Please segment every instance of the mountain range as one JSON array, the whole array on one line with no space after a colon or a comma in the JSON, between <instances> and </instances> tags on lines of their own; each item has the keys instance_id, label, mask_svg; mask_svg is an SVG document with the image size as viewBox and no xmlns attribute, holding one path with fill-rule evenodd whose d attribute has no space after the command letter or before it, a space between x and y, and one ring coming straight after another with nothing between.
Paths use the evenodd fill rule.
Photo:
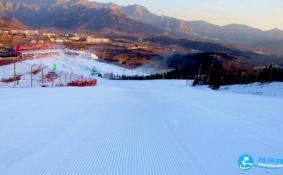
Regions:
<instances>
[{"instance_id":1,"label":"mountain range","mask_svg":"<svg viewBox=\"0 0 283 175\"><path fill-rule=\"evenodd\" d=\"M239 24L233 24L222 26L215 25L208 23L204 21L191 21L187 23L191 26L191 27L193 31L196 31L199 35L212 39L225 41L237 43L254 43L264 41L277 41L282 40L283 36L283 31L282 31L278 29L267 30L265 31L245 25Z\"/></svg>"},{"instance_id":2,"label":"mountain range","mask_svg":"<svg viewBox=\"0 0 283 175\"><path fill-rule=\"evenodd\" d=\"M105 32L107 31L123 33L129 35L134 34L153 35L167 35L190 39L201 39L224 42L245 44L260 43L264 41L279 43L279 41L283 41L283 30L276 29L265 31L244 25L234 24L223 26L219 26L202 21L187 21L165 16L160 16L153 13L144 7L139 5L120 6L113 3L100 3L87 0L2 0L0 3L0 27L14 26L34 28L53 28L61 30L85 30L95 32Z\"/></svg>"}]
</instances>

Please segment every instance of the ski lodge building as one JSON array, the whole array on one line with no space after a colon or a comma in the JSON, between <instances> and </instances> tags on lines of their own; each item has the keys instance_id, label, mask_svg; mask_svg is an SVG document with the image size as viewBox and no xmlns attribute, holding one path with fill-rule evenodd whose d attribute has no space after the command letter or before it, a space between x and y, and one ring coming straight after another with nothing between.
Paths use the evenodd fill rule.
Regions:
<instances>
[{"instance_id":1,"label":"ski lodge building","mask_svg":"<svg viewBox=\"0 0 283 175\"><path fill-rule=\"evenodd\" d=\"M19 46L17 46L15 50L19 57L23 59L30 58L46 57L51 56L57 55L59 54L59 50L54 48L53 46L45 44L34 44L36 45Z\"/></svg>"}]
</instances>

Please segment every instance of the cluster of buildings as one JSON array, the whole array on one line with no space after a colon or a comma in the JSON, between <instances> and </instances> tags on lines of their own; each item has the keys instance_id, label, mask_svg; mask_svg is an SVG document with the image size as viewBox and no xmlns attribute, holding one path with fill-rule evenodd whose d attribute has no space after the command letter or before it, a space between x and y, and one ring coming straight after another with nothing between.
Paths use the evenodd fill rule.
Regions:
<instances>
[{"instance_id":1,"label":"cluster of buildings","mask_svg":"<svg viewBox=\"0 0 283 175\"><path fill-rule=\"evenodd\" d=\"M37 30L20 30L7 28L4 28L0 29L0 34L9 34L14 35L29 36L35 36L39 35L39 31Z\"/></svg>"},{"instance_id":2,"label":"cluster of buildings","mask_svg":"<svg viewBox=\"0 0 283 175\"><path fill-rule=\"evenodd\" d=\"M15 52L15 49L13 48L7 48L2 44L0 44L0 59L2 59L4 57L16 57L17 56Z\"/></svg>"},{"instance_id":3,"label":"cluster of buildings","mask_svg":"<svg viewBox=\"0 0 283 175\"><path fill-rule=\"evenodd\" d=\"M72 46L78 44L83 44L103 45L103 50L106 43L108 48L112 48L112 47L118 50L122 48L122 49L135 50L140 50L147 49L148 45L141 41L137 42L133 42L129 40L117 39L110 40L109 38L97 37L92 35L76 33L56 33L47 31L29 30L19 30L6 28L0 28L0 37L1 35L4 42L7 37L7 42L2 47L0 44L0 58L16 57L24 59L27 58L33 58L40 57L51 56L59 54L59 50L52 46L57 46L59 47L66 44L70 44ZM65 51L65 54L70 54L74 55L78 54L71 51ZM93 59L97 59L96 55Z\"/></svg>"},{"instance_id":4,"label":"cluster of buildings","mask_svg":"<svg viewBox=\"0 0 283 175\"><path fill-rule=\"evenodd\" d=\"M15 52L17 56L23 59L30 58L45 57L57 55L59 54L59 50L55 47L53 45L47 44L33 44L29 45L19 45L15 47Z\"/></svg>"},{"instance_id":5,"label":"cluster of buildings","mask_svg":"<svg viewBox=\"0 0 283 175\"><path fill-rule=\"evenodd\" d=\"M74 33L70 33L60 34L49 32L40 32L37 30L25 30L6 28L0 28L0 35L6 34L7 35L20 36L35 37L43 38L52 42L60 43L69 42L81 42L93 44L105 43L109 43L112 41L108 38L96 37L83 34Z\"/></svg>"},{"instance_id":6,"label":"cluster of buildings","mask_svg":"<svg viewBox=\"0 0 283 175\"><path fill-rule=\"evenodd\" d=\"M112 41L108 38L102 38L90 36L78 34L68 33L69 34L64 34L46 33L42 33L43 36L48 38L50 41L59 43L70 42L80 42L92 44L106 43L110 43Z\"/></svg>"},{"instance_id":7,"label":"cluster of buildings","mask_svg":"<svg viewBox=\"0 0 283 175\"><path fill-rule=\"evenodd\" d=\"M103 44L112 43L112 41L108 38L97 37L90 35L74 33L56 33L34 30L26 30L6 28L0 28L0 36L3 42L0 43L0 59L3 58L16 57L25 59L26 58L31 58L49 56L55 55L59 53L58 49L57 49L52 46L61 45L64 43L72 43L95 44ZM13 40L14 37L17 40Z\"/></svg>"},{"instance_id":8,"label":"cluster of buildings","mask_svg":"<svg viewBox=\"0 0 283 175\"><path fill-rule=\"evenodd\" d=\"M134 50L143 49L147 49L147 46L146 45L138 44L130 44L126 47L130 50Z\"/></svg>"},{"instance_id":9,"label":"cluster of buildings","mask_svg":"<svg viewBox=\"0 0 283 175\"><path fill-rule=\"evenodd\" d=\"M60 50L54 46L49 44L34 44L18 45L14 47L5 47L4 45L0 44L0 59L7 58L17 58L21 59L32 58L45 57L57 55L60 53Z\"/></svg>"}]
</instances>

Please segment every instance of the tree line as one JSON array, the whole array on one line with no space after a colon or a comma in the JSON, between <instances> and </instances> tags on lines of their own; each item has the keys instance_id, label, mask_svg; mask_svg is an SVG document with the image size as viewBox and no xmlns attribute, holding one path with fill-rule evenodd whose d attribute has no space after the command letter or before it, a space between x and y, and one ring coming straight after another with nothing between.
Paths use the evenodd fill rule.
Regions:
<instances>
[{"instance_id":1,"label":"tree line","mask_svg":"<svg viewBox=\"0 0 283 175\"><path fill-rule=\"evenodd\" d=\"M230 71L225 70L222 65L211 65L208 70L202 70L201 64L198 71L192 71L183 69L177 70L173 70L169 72L143 76L137 75L130 76L122 75L123 76L115 75L111 79L118 80L145 80L168 79L189 79L193 80L193 86L200 85L209 85L211 88L216 89L223 85L241 84L245 84L257 82L261 82L263 83L268 82L279 81L283 81L283 67L276 67L275 65L271 64L260 68L245 69L241 69Z\"/></svg>"}]
</instances>

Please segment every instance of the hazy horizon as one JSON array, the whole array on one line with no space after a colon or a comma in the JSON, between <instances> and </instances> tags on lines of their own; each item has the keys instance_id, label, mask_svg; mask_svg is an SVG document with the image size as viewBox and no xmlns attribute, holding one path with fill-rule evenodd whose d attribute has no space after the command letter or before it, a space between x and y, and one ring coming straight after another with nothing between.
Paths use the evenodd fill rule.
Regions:
<instances>
[{"instance_id":1,"label":"hazy horizon","mask_svg":"<svg viewBox=\"0 0 283 175\"><path fill-rule=\"evenodd\" d=\"M160 15L164 15L190 21L197 20L202 20L218 25L223 26L229 24L242 24L257 28L263 30L270 30L276 28L283 30L283 22L282 18L283 14L283 1L279 0L247 0L244 3L239 1L229 0L204 0L200 1L194 0L174 0L176 1L162 0L164 1L158 0L153 1L147 0L138 0L134 1L126 0L91 0L94 1L107 3L112 2L121 5L127 5L138 4L144 6L152 12Z\"/></svg>"}]
</instances>

